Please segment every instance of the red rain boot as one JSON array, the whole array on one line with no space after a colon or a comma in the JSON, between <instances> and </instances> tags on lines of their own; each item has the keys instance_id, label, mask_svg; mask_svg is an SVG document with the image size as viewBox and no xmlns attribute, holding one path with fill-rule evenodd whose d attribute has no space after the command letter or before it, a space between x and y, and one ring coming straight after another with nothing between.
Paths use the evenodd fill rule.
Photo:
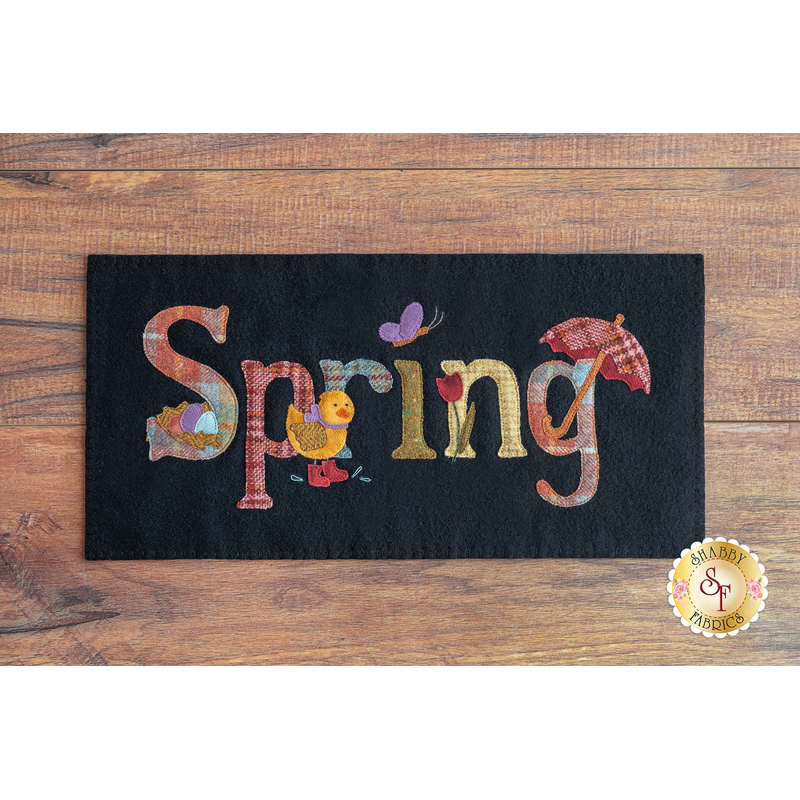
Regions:
<instances>
[{"instance_id":1,"label":"red rain boot","mask_svg":"<svg viewBox=\"0 0 800 800\"><path fill-rule=\"evenodd\" d=\"M315 464L308 464L308 481L311 486L322 487L326 487L330 485L330 480L326 477L322 475L322 466Z\"/></svg>"},{"instance_id":2,"label":"red rain boot","mask_svg":"<svg viewBox=\"0 0 800 800\"><path fill-rule=\"evenodd\" d=\"M322 465L324 477L328 479L331 482L339 482L347 480L349 476L347 471L336 467L334 458L329 460L324 461Z\"/></svg>"}]
</instances>

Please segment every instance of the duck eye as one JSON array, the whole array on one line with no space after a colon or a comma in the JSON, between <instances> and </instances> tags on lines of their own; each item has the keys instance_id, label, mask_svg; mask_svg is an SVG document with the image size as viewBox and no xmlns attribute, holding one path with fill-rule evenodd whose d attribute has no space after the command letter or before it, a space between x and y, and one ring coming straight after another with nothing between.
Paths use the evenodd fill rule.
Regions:
<instances>
[{"instance_id":1,"label":"duck eye","mask_svg":"<svg viewBox=\"0 0 800 800\"><path fill-rule=\"evenodd\" d=\"M335 407L338 407L338 404L334 404Z\"/></svg>"}]
</instances>

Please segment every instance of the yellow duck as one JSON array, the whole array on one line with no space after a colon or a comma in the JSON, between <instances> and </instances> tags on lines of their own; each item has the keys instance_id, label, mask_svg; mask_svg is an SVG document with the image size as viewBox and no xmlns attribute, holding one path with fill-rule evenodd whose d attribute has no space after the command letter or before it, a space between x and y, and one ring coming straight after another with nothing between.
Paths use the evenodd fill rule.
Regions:
<instances>
[{"instance_id":1,"label":"yellow duck","mask_svg":"<svg viewBox=\"0 0 800 800\"><path fill-rule=\"evenodd\" d=\"M300 455L313 460L322 460L323 464L309 463L308 468L309 485L327 487L332 482L344 481L349 477L347 471L336 466L334 457L345 445L348 426L354 415L354 405L349 396L341 391L329 391L320 395L318 404L312 404L310 412L304 413L296 409L293 404L289 406L286 423L287 436L291 445Z\"/></svg>"}]
</instances>

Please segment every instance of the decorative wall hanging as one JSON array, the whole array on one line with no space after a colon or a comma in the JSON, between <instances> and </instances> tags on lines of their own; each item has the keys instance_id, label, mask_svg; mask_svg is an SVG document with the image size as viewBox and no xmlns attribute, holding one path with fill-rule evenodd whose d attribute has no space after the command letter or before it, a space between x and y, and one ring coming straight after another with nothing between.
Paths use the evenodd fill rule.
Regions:
<instances>
[{"instance_id":1,"label":"decorative wall hanging","mask_svg":"<svg viewBox=\"0 0 800 800\"><path fill-rule=\"evenodd\" d=\"M86 486L86 557L93 559L202 558L321 558L670 557L704 534L703 355L704 292L702 255L346 255L237 256L90 256L88 268Z\"/></svg>"}]
</instances>

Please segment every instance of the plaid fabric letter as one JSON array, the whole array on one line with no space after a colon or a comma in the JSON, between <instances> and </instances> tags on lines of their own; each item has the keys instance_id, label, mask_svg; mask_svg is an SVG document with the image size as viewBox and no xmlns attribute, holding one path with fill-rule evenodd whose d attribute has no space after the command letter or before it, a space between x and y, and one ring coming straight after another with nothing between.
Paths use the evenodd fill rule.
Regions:
<instances>
[{"instance_id":1,"label":"plaid fabric letter","mask_svg":"<svg viewBox=\"0 0 800 800\"><path fill-rule=\"evenodd\" d=\"M313 382L309 372L300 364L285 361L272 363L266 369L260 361L243 361L241 365L245 378L247 398L246 461L246 495L236 504L239 509L267 509L272 507L274 501L265 491L265 455L277 458L288 458L294 456L296 452L287 438L279 443L267 438L264 432L264 401L266 388L275 378L288 378L292 382L294 393L294 406L305 413L310 411L314 398Z\"/></svg>"},{"instance_id":2,"label":"plaid fabric letter","mask_svg":"<svg viewBox=\"0 0 800 800\"><path fill-rule=\"evenodd\" d=\"M143 336L144 351L148 359L157 370L200 395L206 400L215 413L218 424L220 448L208 447L197 449L175 438L160 424L155 416L146 419L147 439L150 446L149 457L153 462L167 455L186 460L207 460L220 455L230 444L236 432L238 420L238 402L232 388L219 374L209 367L179 354L172 349L168 340L168 331L171 325L178 320L187 319L202 325L219 344L226 341L226 327L229 311L228 307L223 305L216 309L194 306L179 306L163 310L154 316L146 325Z\"/></svg>"},{"instance_id":3,"label":"plaid fabric letter","mask_svg":"<svg viewBox=\"0 0 800 800\"><path fill-rule=\"evenodd\" d=\"M588 502L596 493L599 479L599 458L597 447L594 412L594 381L590 386L576 414L578 434L570 439L551 439L543 431L543 421L547 413L546 398L550 382L557 376L563 376L571 381L577 393L593 365L593 359L580 359L574 366L561 361L546 362L535 369L529 378L527 403L530 428L538 445L546 452L556 456L568 455L579 450L581 456L581 474L578 488L569 496L560 496L546 480L539 480L536 485L537 491L541 497L551 504L562 507L574 507Z\"/></svg>"}]
</instances>

